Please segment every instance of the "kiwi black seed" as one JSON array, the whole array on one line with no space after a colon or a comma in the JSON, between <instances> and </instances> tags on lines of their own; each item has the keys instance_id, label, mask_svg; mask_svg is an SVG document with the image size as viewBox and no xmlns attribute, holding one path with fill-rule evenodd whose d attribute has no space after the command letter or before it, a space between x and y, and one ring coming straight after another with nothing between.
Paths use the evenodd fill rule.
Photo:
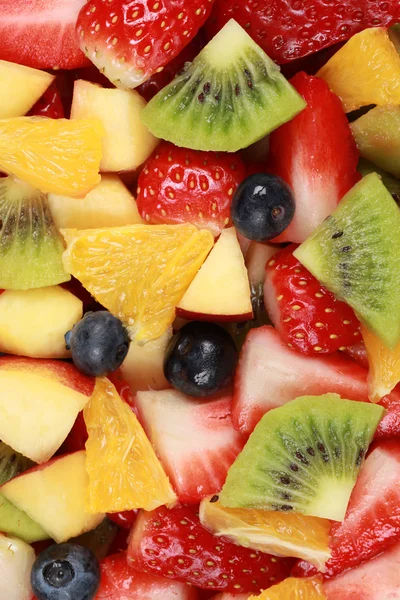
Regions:
<instances>
[{"instance_id":1,"label":"kiwi black seed","mask_svg":"<svg viewBox=\"0 0 400 600\"><path fill-rule=\"evenodd\" d=\"M390 348L394 347L400 340L400 210L395 201L376 173L371 173L365 177L348 192L335 210L293 254L321 283L339 298L345 301L354 309L361 321L379 337Z\"/></svg>"},{"instance_id":2,"label":"kiwi black seed","mask_svg":"<svg viewBox=\"0 0 400 600\"><path fill-rule=\"evenodd\" d=\"M377 405L340 399L335 393L321 396L307 396L301 397L267 413L256 427L243 450L229 470L226 482L219 496L221 505L233 508L246 508L299 513L335 520L342 520L360 468L384 410Z\"/></svg>"},{"instance_id":3,"label":"kiwi black seed","mask_svg":"<svg viewBox=\"0 0 400 600\"><path fill-rule=\"evenodd\" d=\"M143 120L152 133L177 145L199 150L234 151L249 146L298 114L306 105L303 99L281 74L278 67L234 20L230 20L182 73L152 99L142 113Z\"/></svg>"},{"instance_id":4,"label":"kiwi black seed","mask_svg":"<svg viewBox=\"0 0 400 600\"><path fill-rule=\"evenodd\" d=\"M65 271L62 264L63 242L53 220L46 195L24 183L14 180L11 176L0 179L0 288L21 290L54 285L70 280L70 276Z\"/></svg>"}]
</instances>

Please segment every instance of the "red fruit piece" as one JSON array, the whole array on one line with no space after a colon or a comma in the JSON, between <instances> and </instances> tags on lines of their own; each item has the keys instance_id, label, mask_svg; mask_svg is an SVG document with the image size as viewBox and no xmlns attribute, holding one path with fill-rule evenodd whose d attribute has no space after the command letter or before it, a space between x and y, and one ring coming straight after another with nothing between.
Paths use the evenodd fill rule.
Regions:
<instances>
[{"instance_id":1,"label":"red fruit piece","mask_svg":"<svg viewBox=\"0 0 400 600\"><path fill-rule=\"evenodd\" d=\"M297 246L291 245L273 256L266 266L264 290L264 299L266 308L272 322L279 332L282 339L292 347L303 353L311 355L336 352L354 344L355 340L361 339L359 328L360 324L353 311L346 303L338 300L294 257L293 253Z\"/></svg>"},{"instance_id":2,"label":"red fruit piece","mask_svg":"<svg viewBox=\"0 0 400 600\"><path fill-rule=\"evenodd\" d=\"M145 165L139 177L137 195L137 205L142 218L153 224L167 223L172 224L189 222L201 227L210 229L214 235L218 235L222 229L230 223L230 207L235 189L243 179L245 170L243 162L238 155L219 154L212 152L204 152L177 147L164 141L156 150Z\"/></svg>"},{"instance_id":3,"label":"red fruit piece","mask_svg":"<svg viewBox=\"0 0 400 600\"><path fill-rule=\"evenodd\" d=\"M109 519L115 523L120 527L124 529L129 531L132 527L136 519L137 515L137 510L132 510L130 511L125 511L117 513L110 513L107 515Z\"/></svg>"},{"instance_id":4,"label":"red fruit piece","mask_svg":"<svg viewBox=\"0 0 400 600\"><path fill-rule=\"evenodd\" d=\"M313 53L338 42L346 40L366 28L377 26L388 26L400 19L400 6L398 0L388 0L382 3L375 0L320 0L270 0L264 3L257 0L216 0L211 16L207 24L209 37L213 37L225 24L229 19L234 18L264 50L272 59L279 63L285 63Z\"/></svg>"},{"instance_id":5,"label":"red fruit piece","mask_svg":"<svg viewBox=\"0 0 400 600\"><path fill-rule=\"evenodd\" d=\"M56 119L64 118L65 116L64 109L56 82L53 82L43 95L32 108L28 114L31 116L41 116Z\"/></svg>"},{"instance_id":6,"label":"red fruit piece","mask_svg":"<svg viewBox=\"0 0 400 600\"><path fill-rule=\"evenodd\" d=\"M221 590L236 593L247 592L258 593L285 578L288 574L292 560L273 557L267 554L238 546L221 538L217 538L200 525L197 508L182 505L169 510L164 506L150 513L142 512L139 516L133 529L128 550L128 559L134 567L145 572L151 572L195 585L199 588Z\"/></svg>"},{"instance_id":7,"label":"red fruit piece","mask_svg":"<svg viewBox=\"0 0 400 600\"><path fill-rule=\"evenodd\" d=\"M340 100L329 88L324 80L299 72L290 82L307 102L307 107L293 119L279 128L271 134L269 167L271 171L284 179L293 190L296 206L295 216L287 229L275 241L284 242L288 241L302 243L323 220L333 212L342 198L360 178L357 169L359 153Z\"/></svg>"},{"instance_id":8,"label":"red fruit piece","mask_svg":"<svg viewBox=\"0 0 400 600\"><path fill-rule=\"evenodd\" d=\"M136 398L140 419L160 459L181 502L197 504L205 496L218 493L224 484L228 470L238 454L242 450L245 440L241 434L234 430L231 417L232 399L231 395L220 396L214 399L200 400L186 396L175 390L138 392Z\"/></svg>"},{"instance_id":9,"label":"red fruit piece","mask_svg":"<svg viewBox=\"0 0 400 600\"><path fill-rule=\"evenodd\" d=\"M196 600L197 596L196 590L189 585L154 575L138 572L128 565L125 552L108 557L101 562L101 580L99 589L95 597L96 600Z\"/></svg>"},{"instance_id":10,"label":"red fruit piece","mask_svg":"<svg viewBox=\"0 0 400 600\"><path fill-rule=\"evenodd\" d=\"M139 86L156 72L160 71L188 45L205 22L212 8L212 0L156 0L152 2L145 0L112 0L108 2L101 0L89 0L80 13L77 22L77 33L81 48L105 76L118 87L129 89Z\"/></svg>"},{"instance_id":11,"label":"red fruit piece","mask_svg":"<svg viewBox=\"0 0 400 600\"><path fill-rule=\"evenodd\" d=\"M242 349L236 374L232 417L235 428L246 434L250 434L258 422L265 413L303 395L321 395L329 392L338 394L345 399L368 402L368 387L367 383L368 371L342 354L306 356L289 348L281 339L276 330L268 326L250 330ZM388 410L381 421L375 434L375 440L400 435L400 392L394 391L389 395L383 398L379 404Z\"/></svg>"},{"instance_id":12,"label":"red fruit piece","mask_svg":"<svg viewBox=\"0 0 400 600\"><path fill-rule=\"evenodd\" d=\"M76 19L81 8L85 4L85 0L5 0L0 3L0 59L6 60L40 69L72 69L81 67L88 63L76 40L75 31Z\"/></svg>"}]
</instances>

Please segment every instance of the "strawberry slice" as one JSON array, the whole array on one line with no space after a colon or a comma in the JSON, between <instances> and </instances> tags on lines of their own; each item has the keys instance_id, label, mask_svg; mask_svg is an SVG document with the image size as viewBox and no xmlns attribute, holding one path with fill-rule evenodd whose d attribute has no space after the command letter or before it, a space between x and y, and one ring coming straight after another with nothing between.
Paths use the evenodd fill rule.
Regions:
<instances>
[{"instance_id":1,"label":"strawberry slice","mask_svg":"<svg viewBox=\"0 0 400 600\"><path fill-rule=\"evenodd\" d=\"M200 525L197 507L190 507L183 505L169 510L164 506L150 513L142 512L133 528L128 549L128 560L138 570L153 573L192 584L200 588L228 591L235 593L247 592L258 593L285 578L292 563L292 559L276 558L264 553L238 546L221 538L216 538Z\"/></svg>"},{"instance_id":2,"label":"strawberry slice","mask_svg":"<svg viewBox=\"0 0 400 600\"><path fill-rule=\"evenodd\" d=\"M366 28L377 26L388 26L400 20L400 6L398 0L388 0L384 2L372 0L316 0L310 2L306 0L271 0L267 2L259 2L259 0L216 0L211 17L207 25L210 38L214 36L231 18L235 19L264 50L272 59L281 64L309 55L338 42L346 40Z\"/></svg>"},{"instance_id":3,"label":"strawberry slice","mask_svg":"<svg viewBox=\"0 0 400 600\"><path fill-rule=\"evenodd\" d=\"M227 471L243 447L245 441L242 435L233 429L231 416L232 396L221 396L216 399L198 400L186 396L175 390L137 392L136 401L140 419L168 475L181 502L190 503L198 503L202 498L219 492L226 479Z\"/></svg>"},{"instance_id":4,"label":"strawberry slice","mask_svg":"<svg viewBox=\"0 0 400 600\"><path fill-rule=\"evenodd\" d=\"M335 577L344 571L355 567L379 554L392 544L400 541L400 440L390 440L375 448L367 458L363 466L351 496L345 519L342 523L336 522L332 524L330 536L330 545L332 556L327 562L324 577L328 579ZM296 576L307 576L317 574L317 568L305 561L299 561L291 573Z\"/></svg>"},{"instance_id":5,"label":"strawberry slice","mask_svg":"<svg viewBox=\"0 0 400 600\"><path fill-rule=\"evenodd\" d=\"M41 116L56 119L64 118L65 116L64 109L59 91L56 82L53 82L43 95L33 107L28 114L31 116Z\"/></svg>"},{"instance_id":6,"label":"strawberry slice","mask_svg":"<svg viewBox=\"0 0 400 600\"><path fill-rule=\"evenodd\" d=\"M360 324L353 311L346 303L338 300L294 257L293 253L297 246L292 245L278 252L267 264L265 277L264 292L265 305L272 322L280 333L281 337L290 346L303 353L311 355L336 352L354 344L355 340L361 339L359 328Z\"/></svg>"},{"instance_id":7,"label":"strawberry slice","mask_svg":"<svg viewBox=\"0 0 400 600\"><path fill-rule=\"evenodd\" d=\"M167 223L172 224L189 222L203 228L209 228L215 236L230 223L230 208L233 195L240 182L244 179L245 167L238 155L219 154L212 152L204 152L177 147L164 141L156 150L145 165L139 177L137 195L137 205L142 218L153 224Z\"/></svg>"},{"instance_id":8,"label":"strawberry slice","mask_svg":"<svg viewBox=\"0 0 400 600\"><path fill-rule=\"evenodd\" d=\"M75 31L76 20L80 10L85 3L85 0L7 0L0 3L0 59L7 60L39 69L72 69L81 67L88 63L76 40Z\"/></svg>"},{"instance_id":9,"label":"strawberry slice","mask_svg":"<svg viewBox=\"0 0 400 600\"><path fill-rule=\"evenodd\" d=\"M334 211L338 203L360 178L357 169L359 153L340 100L329 88L324 80L299 72L290 82L307 102L307 108L289 122L272 133L270 139L270 170L284 179L290 186L294 193L296 208L295 216L287 229L273 241L302 243L322 221Z\"/></svg>"},{"instance_id":10,"label":"strawberry slice","mask_svg":"<svg viewBox=\"0 0 400 600\"><path fill-rule=\"evenodd\" d=\"M331 392L336 393L347 399L368 402L368 387L367 383L368 371L342 354L307 356L290 349L281 339L277 331L271 327L265 326L250 331L242 349L236 374L232 417L235 428L246 434L250 434L263 415L271 409L276 408L297 397L305 395L319 395ZM400 392L395 390L391 394L382 399L380 404L386 408L387 412L381 421L375 435L376 440L400 434Z\"/></svg>"},{"instance_id":11,"label":"strawberry slice","mask_svg":"<svg viewBox=\"0 0 400 600\"><path fill-rule=\"evenodd\" d=\"M191 586L155 575L137 572L127 563L125 552L108 557L101 562L101 580L99 589L95 597L98 600L196 600L197 596L196 590Z\"/></svg>"},{"instance_id":12,"label":"strawberry slice","mask_svg":"<svg viewBox=\"0 0 400 600\"><path fill-rule=\"evenodd\" d=\"M77 22L77 32L81 48L105 76L118 87L129 89L134 88L141 84L155 73L159 72L187 46L205 22L211 11L213 0L159 0L152 2L145 0L120 0L108 2L101 0L89 0L80 13Z\"/></svg>"}]
</instances>

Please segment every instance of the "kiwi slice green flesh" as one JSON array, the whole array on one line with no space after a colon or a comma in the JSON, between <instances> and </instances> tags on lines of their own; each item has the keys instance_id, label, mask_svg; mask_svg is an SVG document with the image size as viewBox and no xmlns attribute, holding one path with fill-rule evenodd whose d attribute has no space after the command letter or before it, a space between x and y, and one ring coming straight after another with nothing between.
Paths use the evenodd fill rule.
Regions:
<instances>
[{"instance_id":1,"label":"kiwi slice green flesh","mask_svg":"<svg viewBox=\"0 0 400 600\"><path fill-rule=\"evenodd\" d=\"M230 20L200 53L184 72L155 96L144 109L142 115L143 121L152 133L179 146L195 149L233 152L246 147L262 138L270 132L291 119L306 107L305 101L281 74L278 67L234 20Z\"/></svg>"},{"instance_id":2,"label":"kiwi slice green flesh","mask_svg":"<svg viewBox=\"0 0 400 600\"><path fill-rule=\"evenodd\" d=\"M230 469L219 499L223 507L250 508L297 513L340 521L344 518L349 498L365 455L384 410L377 405L340 399L335 393L321 396L307 396L301 397L267 413L259 422L244 448Z\"/></svg>"},{"instance_id":3,"label":"kiwi slice green flesh","mask_svg":"<svg viewBox=\"0 0 400 600\"><path fill-rule=\"evenodd\" d=\"M386 106L377 106L359 118L351 124L352 132L362 157L372 162L382 169L396 177L400 177L400 137L399 133L400 129L400 106L392 105Z\"/></svg>"},{"instance_id":4,"label":"kiwi slice green flesh","mask_svg":"<svg viewBox=\"0 0 400 600\"><path fill-rule=\"evenodd\" d=\"M61 237L55 225L48 205L47 196L41 192L21 182L15 180L11 177L0 178L0 288L23 290L54 285L70 280L70 275L65 272L62 262L62 255L64 248Z\"/></svg>"},{"instance_id":5,"label":"kiwi slice green flesh","mask_svg":"<svg viewBox=\"0 0 400 600\"><path fill-rule=\"evenodd\" d=\"M371 173L377 173L381 177L382 181L385 186L395 199L396 203L400 206L400 180L394 177L390 174L383 170L378 168L377 166L370 162L362 158L359 161L357 169L359 173L363 176L365 176Z\"/></svg>"},{"instance_id":6,"label":"kiwi slice green flesh","mask_svg":"<svg viewBox=\"0 0 400 600\"><path fill-rule=\"evenodd\" d=\"M400 211L394 199L375 172L366 176L349 191L335 210L293 254L326 288L353 308L362 322L382 340L391 349L400 341Z\"/></svg>"}]
</instances>

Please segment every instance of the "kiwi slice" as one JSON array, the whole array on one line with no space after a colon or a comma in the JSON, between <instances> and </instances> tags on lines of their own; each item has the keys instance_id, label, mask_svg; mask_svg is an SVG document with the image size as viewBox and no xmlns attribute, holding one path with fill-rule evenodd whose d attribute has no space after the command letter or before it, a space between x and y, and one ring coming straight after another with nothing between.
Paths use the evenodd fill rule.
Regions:
<instances>
[{"instance_id":1,"label":"kiwi slice","mask_svg":"<svg viewBox=\"0 0 400 600\"><path fill-rule=\"evenodd\" d=\"M14 180L11 176L0 179L0 288L21 290L49 286L70 280L70 275L65 272L62 262L62 255L64 248L61 237L53 221L46 195L24 183Z\"/></svg>"},{"instance_id":2,"label":"kiwi slice","mask_svg":"<svg viewBox=\"0 0 400 600\"><path fill-rule=\"evenodd\" d=\"M152 133L179 146L195 149L233 152L246 147L262 138L270 132L291 119L305 108L306 103L280 72L279 68L234 20L230 20L180 75L154 97L142 112L143 121Z\"/></svg>"},{"instance_id":3,"label":"kiwi slice","mask_svg":"<svg viewBox=\"0 0 400 600\"><path fill-rule=\"evenodd\" d=\"M362 157L372 162L382 169L396 177L400 177L400 137L399 133L400 129L400 106L394 105L377 106L359 118L351 124L352 132Z\"/></svg>"},{"instance_id":4,"label":"kiwi slice","mask_svg":"<svg viewBox=\"0 0 400 600\"><path fill-rule=\"evenodd\" d=\"M20 510L5 498L0 491L0 531L20 538L29 543L50 538L48 534L24 512ZM4 443L0 441L0 486L31 467L34 463L25 457L15 451Z\"/></svg>"},{"instance_id":5,"label":"kiwi slice","mask_svg":"<svg viewBox=\"0 0 400 600\"><path fill-rule=\"evenodd\" d=\"M383 170L378 168L377 166L367 160L360 158L357 169L359 173L363 176L365 176L371 173L377 173L385 186L392 195L398 205L400 206L400 180L395 178L390 174Z\"/></svg>"},{"instance_id":6,"label":"kiwi slice","mask_svg":"<svg viewBox=\"0 0 400 600\"><path fill-rule=\"evenodd\" d=\"M361 321L381 339L389 348L393 348L400 339L400 211L395 201L375 172L366 176L349 191L335 210L294 253L300 262L327 288L339 298L348 303L356 312Z\"/></svg>"},{"instance_id":7,"label":"kiwi slice","mask_svg":"<svg viewBox=\"0 0 400 600\"><path fill-rule=\"evenodd\" d=\"M281 407L269 411L259 422L244 448L228 472L227 479L219 498L221 505L234 508L248 508L297 513L340 521L344 518L349 499L365 455L384 410L377 405L340 399L337 394L326 394L322 396L306 396L298 398Z\"/></svg>"}]
</instances>

